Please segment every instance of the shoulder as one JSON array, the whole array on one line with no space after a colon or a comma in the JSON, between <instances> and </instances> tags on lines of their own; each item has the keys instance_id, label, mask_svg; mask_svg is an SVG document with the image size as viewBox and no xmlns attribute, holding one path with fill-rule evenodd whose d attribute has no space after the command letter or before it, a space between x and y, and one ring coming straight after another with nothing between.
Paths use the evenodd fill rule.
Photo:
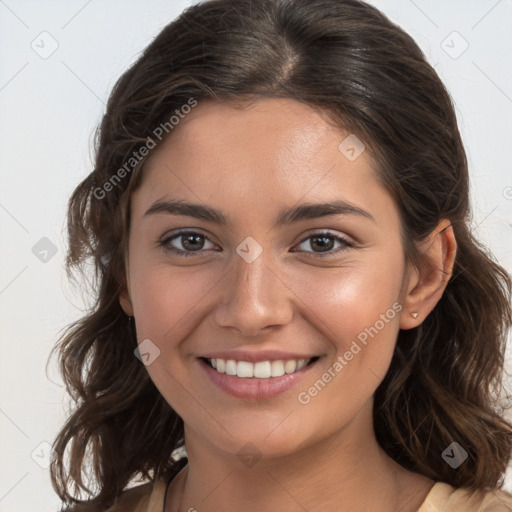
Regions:
<instances>
[{"instance_id":1,"label":"shoulder","mask_svg":"<svg viewBox=\"0 0 512 512\"><path fill-rule=\"evenodd\" d=\"M162 507L166 486L166 482L162 479L137 486L126 490L118 497L112 506L107 509L100 509L96 506L86 503L74 505L66 511L68 512L152 512Z\"/></svg>"},{"instance_id":2,"label":"shoulder","mask_svg":"<svg viewBox=\"0 0 512 512\"><path fill-rule=\"evenodd\" d=\"M445 483L437 482L433 487L418 512L512 512L512 495L502 490L474 490L466 488L455 488Z\"/></svg>"}]
</instances>

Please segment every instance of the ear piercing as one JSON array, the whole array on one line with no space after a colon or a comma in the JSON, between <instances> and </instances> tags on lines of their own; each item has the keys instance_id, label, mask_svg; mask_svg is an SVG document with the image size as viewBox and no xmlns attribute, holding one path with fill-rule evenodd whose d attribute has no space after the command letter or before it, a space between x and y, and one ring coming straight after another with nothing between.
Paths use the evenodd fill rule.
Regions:
<instances>
[{"instance_id":1,"label":"ear piercing","mask_svg":"<svg viewBox=\"0 0 512 512\"><path fill-rule=\"evenodd\" d=\"M418 313L417 312L413 312L412 311L411 316L416 319L418 317Z\"/></svg>"}]
</instances>

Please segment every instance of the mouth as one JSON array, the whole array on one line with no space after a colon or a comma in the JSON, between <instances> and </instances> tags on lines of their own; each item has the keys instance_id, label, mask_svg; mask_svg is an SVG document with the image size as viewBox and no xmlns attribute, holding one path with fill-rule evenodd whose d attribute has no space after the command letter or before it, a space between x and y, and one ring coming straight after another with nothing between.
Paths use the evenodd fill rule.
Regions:
<instances>
[{"instance_id":1,"label":"mouth","mask_svg":"<svg viewBox=\"0 0 512 512\"><path fill-rule=\"evenodd\" d=\"M318 360L320 356L315 356L308 359L296 359L259 361L255 363L247 361L238 361L231 359L226 360L218 358L199 358L215 371L219 373L246 379L256 378L257 379L269 379L276 378L295 373L310 365Z\"/></svg>"},{"instance_id":2,"label":"mouth","mask_svg":"<svg viewBox=\"0 0 512 512\"><path fill-rule=\"evenodd\" d=\"M306 375L317 367L322 356L315 356L307 359L290 359L268 360L252 362L241 360L200 357L198 359L201 368L206 374L210 383L229 395L247 401L260 401L274 397L293 389L304 379Z\"/></svg>"}]
</instances>

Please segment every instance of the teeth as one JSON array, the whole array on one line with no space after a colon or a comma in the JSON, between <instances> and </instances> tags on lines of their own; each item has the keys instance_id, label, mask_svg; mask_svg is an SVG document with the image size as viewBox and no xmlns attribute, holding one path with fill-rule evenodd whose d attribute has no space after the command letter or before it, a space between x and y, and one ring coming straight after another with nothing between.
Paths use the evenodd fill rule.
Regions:
<instances>
[{"instance_id":1,"label":"teeth","mask_svg":"<svg viewBox=\"0 0 512 512\"><path fill-rule=\"evenodd\" d=\"M225 373L229 375L236 375L237 373L237 363L233 360L228 360L226 363L225 369Z\"/></svg>"},{"instance_id":2,"label":"teeth","mask_svg":"<svg viewBox=\"0 0 512 512\"><path fill-rule=\"evenodd\" d=\"M285 371L284 361L278 360L280 361L273 361L271 364L271 377L276 377L284 375Z\"/></svg>"},{"instance_id":3,"label":"teeth","mask_svg":"<svg viewBox=\"0 0 512 512\"><path fill-rule=\"evenodd\" d=\"M241 361L237 363L236 371L236 375L240 377L248 378L252 378L253 377L254 369L254 365L248 362L242 361Z\"/></svg>"},{"instance_id":4,"label":"teeth","mask_svg":"<svg viewBox=\"0 0 512 512\"><path fill-rule=\"evenodd\" d=\"M217 359L209 359L210 365L220 373L224 373L242 378L252 378L267 379L271 377L279 377L284 375L293 373L300 370L309 363L312 359L266 361L262 361L255 363L245 361L241 361Z\"/></svg>"},{"instance_id":5,"label":"teeth","mask_svg":"<svg viewBox=\"0 0 512 512\"><path fill-rule=\"evenodd\" d=\"M269 361L264 361L262 362L257 362L254 366L254 377L259 378L270 378L271 376L271 362Z\"/></svg>"},{"instance_id":6,"label":"teeth","mask_svg":"<svg viewBox=\"0 0 512 512\"><path fill-rule=\"evenodd\" d=\"M287 360L284 366L285 373L290 374L297 370L297 362L293 360Z\"/></svg>"}]
</instances>

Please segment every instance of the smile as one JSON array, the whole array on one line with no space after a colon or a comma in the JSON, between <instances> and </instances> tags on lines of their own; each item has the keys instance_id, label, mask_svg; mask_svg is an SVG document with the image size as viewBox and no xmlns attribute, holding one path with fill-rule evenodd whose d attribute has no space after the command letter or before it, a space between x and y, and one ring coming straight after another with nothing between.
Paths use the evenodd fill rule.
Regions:
<instances>
[{"instance_id":1,"label":"smile","mask_svg":"<svg viewBox=\"0 0 512 512\"><path fill-rule=\"evenodd\" d=\"M234 376L241 378L249 378L266 379L280 377L286 374L292 374L300 370L318 358L319 357L313 357L308 359L288 360L261 361L254 363L246 361L236 361L232 359L226 360L218 358L214 359L204 359L209 365L219 373Z\"/></svg>"},{"instance_id":2,"label":"smile","mask_svg":"<svg viewBox=\"0 0 512 512\"><path fill-rule=\"evenodd\" d=\"M237 398L252 401L258 401L268 399L292 390L311 372L319 365L320 356L310 357L311 358L263 360L251 362L243 360L199 357L200 367L207 377L209 381L226 393Z\"/></svg>"}]
</instances>

